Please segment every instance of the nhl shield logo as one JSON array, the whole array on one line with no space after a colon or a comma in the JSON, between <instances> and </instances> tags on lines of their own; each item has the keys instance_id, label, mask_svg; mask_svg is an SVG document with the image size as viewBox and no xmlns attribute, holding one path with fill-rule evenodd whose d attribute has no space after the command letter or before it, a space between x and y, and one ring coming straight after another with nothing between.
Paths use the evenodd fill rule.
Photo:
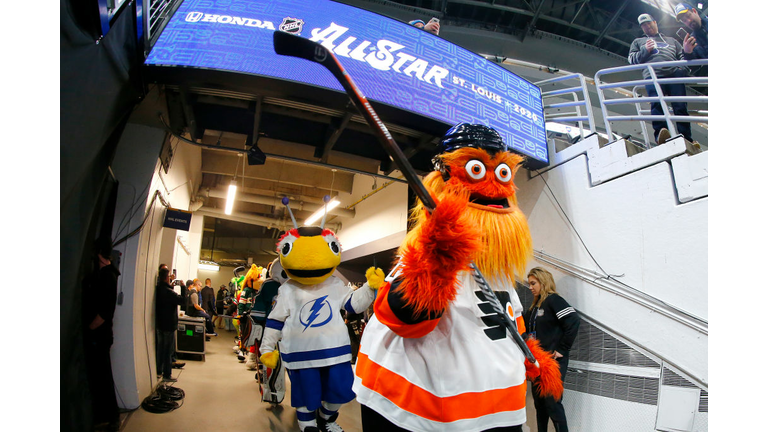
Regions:
<instances>
[{"instance_id":1,"label":"nhl shield logo","mask_svg":"<svg viewBox=\"0 0 768 432\"><path fill-rule=\"evenodd\" d=\"M298 35L301 33L304 23L304 21L296 18L287 17L283 19L283 20L279 27L279 30L284 32L293 34Z\"/></svg>"}]
</instances>

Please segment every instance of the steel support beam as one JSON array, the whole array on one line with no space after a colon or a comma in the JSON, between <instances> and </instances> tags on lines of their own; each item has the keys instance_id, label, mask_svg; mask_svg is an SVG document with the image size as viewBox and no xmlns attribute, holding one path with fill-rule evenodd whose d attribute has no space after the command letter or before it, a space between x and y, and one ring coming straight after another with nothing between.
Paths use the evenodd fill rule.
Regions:
<instances>
[{"instance_id":1,"label":"steel support beam","mask_svg":"<svg viewBox=\"0 0 768 432\"><path fill-rule=\"evenodd\" d=\"M353 114L347 111L340 120L339 125L334 125L332 121L331 125L332 131L330 135L323 148L322 153L320 158L322 163L327 163L331 150L342 133L346 128Z\"/></svg>"},{"instance_id":2,"label":"steel support beam","mask_svg":"<svg viewBox=\"0 0 768 432\"><path fill-rule=\"evenodd\" d=\"M630 2L630 0L625 0L623 4L619 8L611 18L608 23L603 29L602 31L592 45L598 46L601 41L606 35L611 26L613 25L627 6Z\"/></svg>"},{"instance_id":3,"label":"steel support beam","mask_svg":"<svg viewBox=\"0 0 768 432\"><path fill-rule=\"evenodd\" d=\"M526 36L535 29L535 25L541 15L541 14L545 0L540 0L540 1L536 9L532 19L528 24L525 32L523 32L519 41L523 42Z\"/></svg>"}]
</instances>

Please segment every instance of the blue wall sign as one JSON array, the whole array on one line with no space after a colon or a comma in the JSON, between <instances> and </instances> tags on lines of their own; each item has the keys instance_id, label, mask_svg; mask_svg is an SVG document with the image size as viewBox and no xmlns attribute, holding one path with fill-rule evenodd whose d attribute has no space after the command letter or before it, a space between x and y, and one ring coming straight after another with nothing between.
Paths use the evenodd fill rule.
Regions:
<instances>
[{"instance_id":1,"label":"blue wall sign","mask_svg":"<svg viewBox=\"0 0 768 432\"><path fill-rule=\"evenodd\" d=\"M481 123L496 128L512 149L548 165L548 157L540 88L478 55L413 26L370 12L328 0L306 1L294 0L270 1L236 0L217 2L206 0L186 0L178 9L160 36L146 60L147 65L192 67L239 72L293 81L343 92L341 85L321 66L304 60L276 55L272 45L272 33L279 30L296 34L321 43L335 53L368 99L435 119L449 126L460 122Z\"/></svg>"},{"instance_id":2,"label":"blue wall sign","mask_svg":"<svg viewBox=\"0 0 768 432\"><path fill-rule=\"evenodd\" d=\"M163 226L164 227L186 231L189 231L192 216L191 212L169 208L167 208L166 211Z\"/></svg>"}]
</instances>

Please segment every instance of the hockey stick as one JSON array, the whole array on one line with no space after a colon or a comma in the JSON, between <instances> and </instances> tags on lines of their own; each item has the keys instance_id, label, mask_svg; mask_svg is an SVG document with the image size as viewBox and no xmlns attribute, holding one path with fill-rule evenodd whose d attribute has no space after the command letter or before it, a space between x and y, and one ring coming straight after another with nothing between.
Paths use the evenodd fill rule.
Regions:
<instances>
[{"instance_id":1,"label":"hockey stick","mask_svg":"<svg viewBox=\"0 0 768 432\"><path fill-rule=\"evenodd\" d=\"M277 54L302 58L322 65L334 75L377 136L380 142L392 160L403 173L409 185L420 199L427 210L431 212L435 209L436 203L425 187L391 135L370 104L333 53L325 47L313 41L281 31L275 31L273 36L274 48ZM515 324L506 312L493 291L473 261L470 265L473 277L480 287L486 301L490 303L497 314L502 316L505 327L526 358L538 367L538 363L528 347L518 332Z\"/></svg>"}]
</instances>

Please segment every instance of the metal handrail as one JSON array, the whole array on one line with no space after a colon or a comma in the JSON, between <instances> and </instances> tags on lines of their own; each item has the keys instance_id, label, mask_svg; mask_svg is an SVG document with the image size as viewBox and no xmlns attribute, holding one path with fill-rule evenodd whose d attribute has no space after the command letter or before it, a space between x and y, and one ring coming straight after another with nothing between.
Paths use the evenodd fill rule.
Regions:
<instances>
[{"instance_id":1,"label":"metal handrail","mask_svg":"<svg viewBox=\"0 0 768 432\"><path fill-rule=\"evenodd\" d=\"M638 64L599 70L595 75L595 86L598 96L605 123L605 128L609 137L613 136L610 121L665 121L672 136L677 136L677 131L674 122L685 121L708 123L708 116L681 116L671 115L667 102L699 102L708 103L708 96L665 96L661 89L661 85L675 83L708 85L708 77L687 77L661 78L657 77L655 68L666 67L680 67L708 65L708 59L676 61ZM600 78L606 75L645 70L651 75L648 79L606 83ZM624 116L618 115L612 116L608 115L607 105L634 104L637 110L637 115ZM633 87L632 93L633 97L609 99L605 97L605 90L614 89L622 87ZM642 115L639 104L645 102L659 102L664 115ZM637 88L646 85L654 85L658 96L652 97L638 97ZM651 145L644 126L645 143L648 149Z\"/></svg>"},{"instance_id":2,"label":"metal handrail","mask_svg":"<svg viewBox=\"0 0 768 432\"><path fill-rule=\"evenodd\" d=\"M648 130L646 122L640 122L643 137L644 141L644 147L646 150L651 148L651 144L650 140L648 136ZM650 110L642 110L640 103L636 103L635 105L638 116L642 115L646 112L650 112ZM644 88L644 85L637 85L632 89L633 97L636 99L640 97L637 91L640 87Z\"/></svg>"},{"instance_id":3,"label":"metal handrail","mask_svg":"<svg viewBox=\"0 0 768 432\"><path fill-rule=\"evenodd\" d=\"M550 108L567 108L574 107L576 112L570 112L551 114L545 114L545 121L552 120L571 122L578 124L581 138L584 139L585 135L584 130L584 122L587 122L587 126L590 133L596 132L593 112L586 81L584 76L579 73L573 73L533 83L542 89L542 100L554 97L562 97L569 94L573 97L573 102L566 102L550 104L544 104L543 110ZM578 86L548 91L543 91L543 85L560 83L574 79L578 79ZM582 106L586 111L586 115L582 114Z\"/></svg>"}]
</instances>

